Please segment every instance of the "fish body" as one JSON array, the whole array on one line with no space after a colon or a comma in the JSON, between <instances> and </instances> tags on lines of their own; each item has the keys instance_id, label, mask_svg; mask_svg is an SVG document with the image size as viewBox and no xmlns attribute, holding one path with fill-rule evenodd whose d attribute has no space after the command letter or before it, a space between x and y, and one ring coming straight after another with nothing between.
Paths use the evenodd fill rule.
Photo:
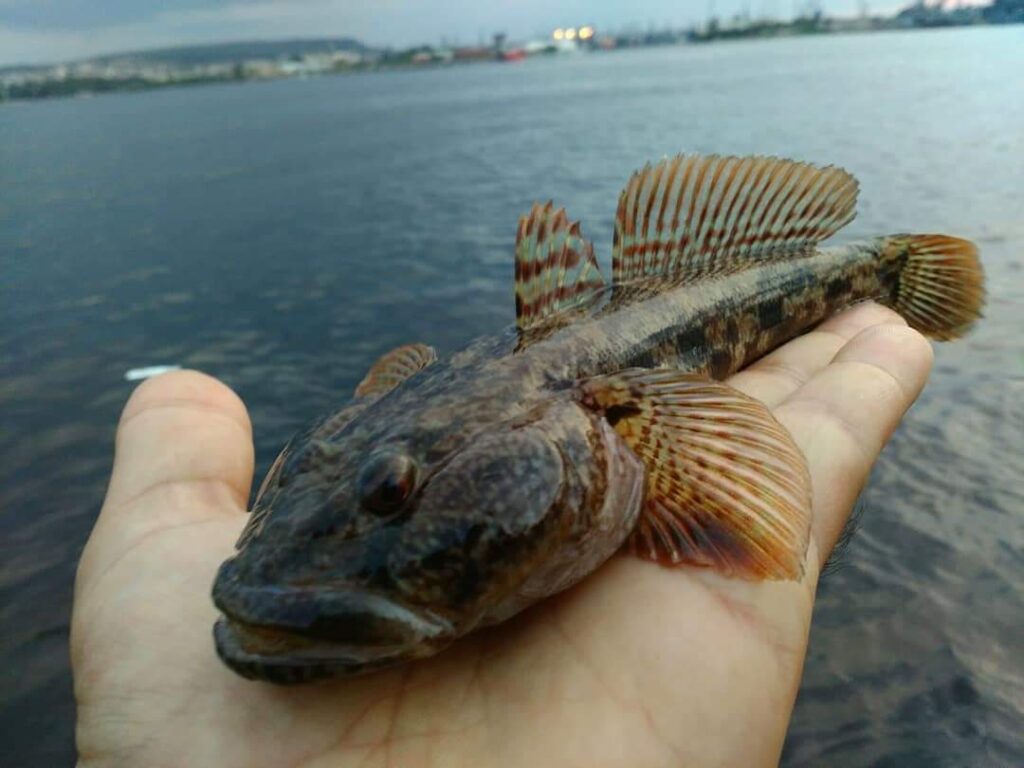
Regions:
<instances>
[{"instance_id":1,"label":"fish body","mask_svg":"<svg viewBox=\"0 0 1024 768\"><path fill-rule=\"evenodd\" d=\"M444 361L420 343L385 354L361 383L351 404L314 424L284 449L262 485L236 555L221 567L213 596L224 616L214 628L218 654L242 676L287 683L358 673L433 654L476 628L503 621L537 601L575 584L622 548L664 565L709 567L742 579L793 579L801 576L810 523L810 487L804 462L794 443L763 405L727 387L721 380L846 306L870 298L898 309L916 327L938 338L956 338L976 319L984 296L980 268L972 244L945 236L889 236L843 246L821 248L818 243L852 218L857 183L843 171L766 158L669 159L635 174L619 199L611 285L602 279L591 246L563 211L539 205L520 221L516 250L516 328L478 341Z\"/></svg>"},{"instance_id":2,"label":"fish body","mask_svg":"<svg viewBox=\"0 0 1024 768\"><path fill-rule=\"evenodd\" d=\"M537 357L540 368L566 379L578 379L632 367L668 366L722 380L841 309L870 298L892 305L900 266L898 249L888 249L885 238L866 242L818 250L804 258L757 266L735 273L657 292L646 298L624 302L620 309L613 295L610 306L525 350L524 355Z\"/></svg>"}]
</instances>

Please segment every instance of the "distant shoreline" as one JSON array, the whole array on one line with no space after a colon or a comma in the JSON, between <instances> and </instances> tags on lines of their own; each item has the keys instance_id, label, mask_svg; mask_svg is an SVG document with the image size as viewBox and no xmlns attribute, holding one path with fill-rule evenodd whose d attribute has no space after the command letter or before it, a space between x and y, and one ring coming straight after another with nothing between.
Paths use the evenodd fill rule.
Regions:
<instances>
[{"instance_id":1,"label":"distant shoreline","mask_svg":"<svg viewBox=\"0 0 1024 768\"><path fill-rule=\"evenodd\" d=\"M671 31L595 36L567 47L566 42L537 41L520 47L505 45L503 36L495 36L495 45L447 49L424 46L397 51L371 49L349 38L190 46L124 54L50 66L0 68L0 103L147 91L201 85L307 78L317 76L431 69L487 62L519 61L524 58L557 56L568 50L595 53L626 49L680 45L704 45L717 42L973 27L986 27L1024 23L1024 0L999 0L991 6L944 11L918 3L892 17L861 17L854 19L834 19L818 15L785 22L736 18L724 23L712 18L702 27L680 32ZM1001 13L990 21L985 14L993 9ZM224 58L246 54L265 58Z\"/></svg>"}]
</instances>

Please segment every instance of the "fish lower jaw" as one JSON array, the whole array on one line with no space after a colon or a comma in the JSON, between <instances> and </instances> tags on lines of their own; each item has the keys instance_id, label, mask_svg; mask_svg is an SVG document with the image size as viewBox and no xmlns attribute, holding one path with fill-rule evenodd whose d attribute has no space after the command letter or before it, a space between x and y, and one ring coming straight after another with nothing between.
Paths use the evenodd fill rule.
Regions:
<instances>
[{"instance_id":1,"label":"fish lower jaw","mask_svg":"<svg viewBox=\"0 0 1024 768\"><path fill-rule=\"evenodd\" d=\"M436 653L448 643L421 644L413 646L355 646L319 641L283 630L253 626L227 617L220 617L214 625L213 632L217 654L228 668L247 679L285 685L299 684L360 675Z\"/></svg>"}]
</instances>

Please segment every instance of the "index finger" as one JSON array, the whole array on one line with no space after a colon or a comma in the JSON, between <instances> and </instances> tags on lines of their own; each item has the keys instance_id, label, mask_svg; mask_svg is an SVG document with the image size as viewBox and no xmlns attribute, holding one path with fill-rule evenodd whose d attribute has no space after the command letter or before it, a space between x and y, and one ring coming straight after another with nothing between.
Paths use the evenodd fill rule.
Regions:
<instances>
[{"instance_id":1,"label":"index finger","mask_svg":"<svg viewBox=\"0 0 1024 768\"><path fill-rule=\"evenodd\" d=\"M254 461L251 428L245 405L230 389L212 377L193 371L168 373L146 381L136 389L125 406L117 431L113 471L104 503L79 565L79 587L145 538L162 530L233 518L242 519L252 479Z\"/></svg>"},{"instance_id":2,"label":"index finger","mask_svg":"<svg viewBox=\"0 0 1024 768\"><path fill-rule=\"evenodd\" d=\"M879 304L869 301L857 305L830 318L809 332L788 342L730 378L730 385L760 400L772 408L782 403L815 374L824 368L849 341L869 327L886 324L906 325L906 321L894 311Z\"/></svg>"},{"instance_id":3,"label":"index finger","mask_svg":"<svg viewBox=\"0 0 1024 768\"><path fill-rule=\"evenodd\" d=\"M877 325L865 329L839 351L830 364L816 374L774 410L775 415L792 434L806 457L812 480L813 498L812 536L817 548L819 569L831 551L879 454L905 413L923 389L934 358L931 345L921 334L905 326Z\"/></svg>"},{"instance_id":4,"label":"index finger","mask_svg":"<svg viewBox=\"0 0 1024 768\"><path fill-rule=\"evenodd\" d=\"M220 484L238 507L245 507L253 472L252 431L246 408L234 392L216 379L196 371L182 371L157 376L140 385L126 403L117 430L114 467L103 510L127 508L138 498L167 485L209 483Z\"/></svg>"}]
</instances>

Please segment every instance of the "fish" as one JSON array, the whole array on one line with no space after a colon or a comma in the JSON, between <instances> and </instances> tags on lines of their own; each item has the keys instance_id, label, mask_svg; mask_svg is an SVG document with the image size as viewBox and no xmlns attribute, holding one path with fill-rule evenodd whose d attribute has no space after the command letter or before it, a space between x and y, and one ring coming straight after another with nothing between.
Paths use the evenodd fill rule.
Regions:
<instances>
[{"instance_id":1,"label":"fish","mask_svg":"<svg viewBox=\"0 0 1024 768\"><path fill-rule=\"evenodd\" d=\"M319 418L288 442L265 476L233 556L222 563L213 584L215 652L230 669L246 678L286 685L356 675L435 655L471 632L506 621L531 606L578 583L619 552L668 568L705 568L739 580L801 580L811 522L811 487L806 461L790 435L763 403L724 384L725 378L843 309L869 299L893 308L915 329L936 340L963 336L980 317L985 298L984 275L974 243L943 234L896 234L840 245L821 244L854 218L859 183L844 169L764 156L677 155L634 172L617 200L609 282L603 276L592 244L562 208L538 203L519 220L513 255L516 323L501 333L477 340L443 360L425 343L408 343L381 356L339 411Z\"/></svg>"}]
</instances>

